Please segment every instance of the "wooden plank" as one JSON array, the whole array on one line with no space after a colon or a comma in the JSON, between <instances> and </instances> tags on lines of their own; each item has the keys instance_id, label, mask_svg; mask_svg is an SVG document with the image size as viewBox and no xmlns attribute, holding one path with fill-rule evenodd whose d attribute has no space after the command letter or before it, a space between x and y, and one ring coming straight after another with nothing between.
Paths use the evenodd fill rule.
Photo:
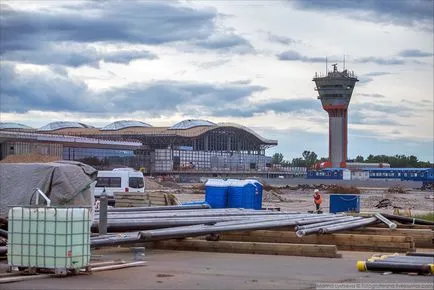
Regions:
<instances>
[{"instance_id":1,"label":"wooden plank","mask_svg":"<svg viewBox=\"0 0 434 290\"><path fill-rule=\"evenodd\" d=\"M434 231L425 229L400 229L392 230L380 228L370 227L365 227L367 228L362 228L350 231L340 232L346 234L368 234L377 235L400 236L406 236L413 237L416 247L427 248L434 248L433 240L434 238Z\"/></svg>"},{"instance_id":2,"label":"wooden plank","mask_svg":"<svg viewBox=\"0 0 434 290\"><path fill-rule=\"evenodd\" d=\"M166 200L164 196L160 197L154 197L148 198L152 201L157 201L166 202Z\"/></svg>"},{"instance_id":3,"label":"wooden plank","mask_svg":"<svg viewBox=\"0 0 434 290\"><path fill-rule=\"evenodd\" d=\"M193 239L187 239L185 240L172 240L156 242L152 245L156 248L162 249L185 250L192 250L210 252L242 253L273 255L302 256L336 258L342 256L337 253L337 248L333 245L318 245L296 244L265 243L247 242L219 241L209 241Z\"/></svg>"},{"instance_id":4,"label":"wooden plank","mask_svg":"<svg viewBox=\"0 0 434 290\"><path fill-rule=\"evenodd\" d=\"M151 205L154 206L163 206L168 205L164 202L151 201Z\"/></svg>"},{"instance_id":5,"label":"wooden plank","mask_svg":"<svg viewBox=\"0 0 434 290\"><path fill-rule=\"evenodd\" d=\"M398 236L365 235L357 234L342 234L338 233L332 234L323 234L325 235L316 234L310 235L300 238L296 236L295 232L279 232L264 230L258 230L256 231L243 231L237 232L225 233L225 235L237 234L249 236L260 236L273 237L285 239L290 239L295 238L300 239L325 240L329 240L347 242L348 240L352 240L357 242L366 241L391 242L408 242L413 240L412 237Z\"/></svg>"},{"instance_id":6,"label":"wooden plank","mask_svg":"<svg viewBox=\"0 0 434 290\"><path fill-rule=\"evenodd\" d=\"M367 243L353 244L349 243L343 244L336 244L338 250L364 251L397 252L404 252L410 251L414 248L411 243L394 243L391 245L378 242L370 242L372 243ZM275 239L267 237L260 237L254 238L243 236L238 236L234 235L232 236L225 236L221 237L221 240L228 241L251 242L281 243L289 243L287 242L284 242L280 239ZM298 241L288 242L290 243L310 244L314 241L306 241L300 240ZM317 244L327 244L327 242L321 242Z\"/></svg>"},{"instance_id":7,"label":"wooden plank","mask_svg":"<svg viewBox=\"0 0 434 290\"><path fill-rule=\"evenodd\" d=\"M398 229L421 229L430 230L434 230L434 226L426 225L420 225L414 224L416 225L410 224L401 224L396 222L394 222L398 224ZM389 228L384 223L380 223L378 224L370 225L370 227L383 228Z\"/></svg>"},{"instance_id":8,"label":"wooden plank","mask_svg":"<svg viewBox=\"0 0 434 290\"><path fill-rule=\"evenodd\" d=\"M150 194L148 195L150 199L155 198L160 198L164 199L166 196L166 194Z\"/></svg>"},{"instance_id":9,"label":"wooden plank","mask_svg":"<svg viewBox=\"0 0 434 290\"><path fill-rule=\"evenodd\" d=\"M254 231L250 232L243 232L225 233L220 235L220 240L225 240L251 242L287 243L312 244L319 244L336 245L340 251L349 249L354 250L364 250L368 249L378 251L378 250L391 249L401 252L410 251L414 248L414 241L412 237L396 236L362 235L337 234L323 235L311 235L300 238L296 236L294 232L259 231Z\"/></svg>"}]
</instances>

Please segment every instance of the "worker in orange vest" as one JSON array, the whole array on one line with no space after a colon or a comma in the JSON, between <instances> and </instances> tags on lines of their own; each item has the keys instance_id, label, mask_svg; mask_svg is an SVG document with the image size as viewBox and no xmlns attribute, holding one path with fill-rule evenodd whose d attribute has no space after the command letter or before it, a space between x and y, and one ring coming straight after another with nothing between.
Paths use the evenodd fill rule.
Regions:
<instances>
[{"instance_id":1,"label":"worker in orange vest","mask_svg":"<svg viewBox=\"0 0 434 290\"><path fill-rule=\"evenodd\" d=\"M319 211L320 210L320 206L322 202L322 198L320 193L318 189L315 189L314 192L314 202L316 206L316 211Z\"/></svg>"}]
</instances>

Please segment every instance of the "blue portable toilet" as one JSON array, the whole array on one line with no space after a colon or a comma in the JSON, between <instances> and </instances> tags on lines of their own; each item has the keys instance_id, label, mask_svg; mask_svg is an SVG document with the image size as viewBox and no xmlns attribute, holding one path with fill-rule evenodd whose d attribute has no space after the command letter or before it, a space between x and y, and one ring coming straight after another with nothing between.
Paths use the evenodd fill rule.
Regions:
<instances>
[{"instance_id":1,"label":"blue portable toilet","mask_svg":"<svg viewBox=\"0 0 434 290\"><path fill-rule=\"evenodd\" d=\"M254 201L254 209L258 210L262 209L262 202L263 190L263 186L258 180L252 179L248 179L245 181L249 181L251 182L255 185L256 189Z\"/></svg>"},{"instance_id":2,"label":"blue portable toilet","mask_svg":"<svg viewBox=\"0 0 434 290\"><path fill-rule=\"evenodd\" d=\"M232 180L229 182L228 203L228 208L239 208L254 209L255 205L255 201L256 187L251 181L241 180Z\"/></svg>"},{"instance_id":3,"label":"blue portable toilet","mask_svg":"<svg viewBox=\"0 0 434 290\"><path fill-rule=\"evenodd\" d=\"M209 204L212 208L225 208L227 207L228 199L228 184L225 180L219 179L209 179L205 184L205 202Z\"/></svg>"},{"instance_id":4,"label":"blue portable toilet","mask_svg":"<svg viewBox=\"0 0 434 290\"><path fill-rule=\"evenodd\" d=\"M358 195L340 194L330 194L329 199L330 197L330 202L329 211L330 213L349 212L360 212L360 196Z\"/></svg>"}]
</instances>

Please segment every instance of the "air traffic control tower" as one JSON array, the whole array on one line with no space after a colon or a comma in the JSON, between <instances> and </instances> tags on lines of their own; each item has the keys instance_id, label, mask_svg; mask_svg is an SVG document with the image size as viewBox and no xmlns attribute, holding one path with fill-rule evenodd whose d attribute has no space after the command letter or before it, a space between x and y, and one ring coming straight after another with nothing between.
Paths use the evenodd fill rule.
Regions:
<instances>
[{"instance_id":1,"label":"air traffic control tower","mask_svg":"<svg viewBox=\"0 0 434 290\"><path fill-rule=\"evenodd\" d=\"M349 105L355 84L358 80L354 73L355 72L349 72L345 69L340 72L337 68L337 64L333 64L333 71L328 71L327 75L323 76L316 73L313 79L316 85L315 89L319 94L318 99L320 99L324 110L328 112L329 118L329 160L326 162L325 167L346 167L348 135L347 130L348 119L347 118Z\"/></svg>"}]
</instances>

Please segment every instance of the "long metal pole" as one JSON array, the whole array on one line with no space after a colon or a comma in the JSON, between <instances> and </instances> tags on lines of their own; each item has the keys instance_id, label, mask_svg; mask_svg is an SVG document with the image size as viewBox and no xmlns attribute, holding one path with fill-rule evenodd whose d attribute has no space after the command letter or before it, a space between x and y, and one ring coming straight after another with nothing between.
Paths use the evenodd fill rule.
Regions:
<instances>
[{"instance_id":1,"label":"long metal pole","mask_svg":"<svg viewBox=\"0 0 434 290\"><path fill-rule=\"evenodd\" d=\"M221 216L219 217L204 217L196 218L198 217L176 218L160 218L138 219L109 219L107 225L108 231L115 232L131 231L153 229L174 227L201 224L214 224L219 222L241 220L255 219L258 220L267 221L267 216L261 216L257 217L249 216L239 216L227 217ZM334 219L336 215L314 215L310 214L305 217L309 217L315 220L315 221L325 219L325 218ZM95 232L98 227L98 221L94 221L92 225L92 231ZM286 216L281 216L281 219L296 218L300 216L294 215L290 215ZM280 217L279 215L274 217Z\"/></svg>"},{"instance_id":2,"label":"long metal pole","mask_svg":"<svg viewBox=\"0 0 434 290\"><path fill-rule=\"evenodd\" d=\"M199 236L214 233L233 231L237 231L256 230L274 228L292 226L302 224L314 223L321 218L325 220L335 218L333 217L327 217L329 218L319 217L314 218L310 217L306 217L304 218L290 218L282 220L258 222L240 224L224 225L218 225L210 226L204 225L199 228L180 227L167 230L163 229L144 231L141 232L142 238L146 241L156 240L177 238Z\"/></svg>"},{"instance_id":3,"label":"long metal pole","mask_svg":"<svg viewBox=\"0 0 434 290\"><path fill-rule=\"evenodd\" d=\"M102 195L100 198L100 202L99 219L98 230L100 235L104 235L107 234L107 213L108 203L108 199L106 195Z\"/></svg>"},{"instance_id":4,"label":"long metal pole","mask_svg":"<svg viewBox=\"0 0 434 290\"><path fill-rule=\"evenodd\" d=\"M377 218L376 217L372 217L370 218L366 218L361 220L353 221L355 222L344 223L340 225L335 225L325 226L320 229L320 233L331 233L336 232L341 230L345 230L359 227L368 225L377 222Z\"/></svg>"},{"instance_id":5,"label":"long metal pole","mask_svg":"<svg viewBox=\"0 0 434 290\"><path fill-rule=\"evenodd\" d=\"M296 235L299 237L302 237L309 234L318 233L324 228L322 227L333 226L341 226L350 224L358 220L362 219L362 217L356 217L358 218L354 218L345 220L333 220L329 222L317 223L309 225L303 226L303 228L299 230L296 231Z\"/></svg>"},{"instance_id":6,"label":"long metal pole","mask_svg":"<svg viewBox=\"0 0 434 290\"><path fill-rule=\"evenodd\" d=\"M430 257L434 257L434 252L428 253L430 252L415 252L413 253L407 253L406 256L417 256Z\"/></svg>"},{"instance_id":7,"label":"long metal pole","mask_svg":"<svg viewBox=\"0 0 434 290\"><path fill-rule=\"evenodd\" d=\"M410 223L424 225L434 225L434 222L429 221L425 220L408 217L399 216L390 214L383 213L382 215L386 218L397 221L403 223Z\"/></svg>"},{"instance_id":8,"label":"long metal pole","mask_svg":"<svg viewBox=\"0 0 434 290\"><path fill-rule=\"evenodd\" d=\"M378 213L377 214L376 212L375 217L384 223L390 228L388 229L392 229L393 230L397 228L397 225L388 219L383 216L382 214Z\"/></svg>"},{"instance_id":9,"label":"long metal pole","mask_svg":"<svg viewBox=\"0 0 434 290\"><path fill-rule=\"evenodd\" d=\"M431 273L431 270L429 265L425 264L401 264L393 263L373 262L366 262L365 265L365 269L369 271L369 270L376 271L381 271L402 272L410 272L427 273Z\"/></svg>"},{"instance_id":10,"label":"long metal pole","mask_svg":"<svg viewBox=\"0 0 434 290\"><path fill-rule=\"evenodd\" d=\"M147 214L109 214L108 217L109 220L114 219L138 219L161 218L178 218L201 217L216 217L223 216L221 217L240 216L287 216L288 214L281 213L279 214L273 214L265 212L252 213L234 212L230 212L212 213L208 212L186 213L179 213L169 213Z\"/></svg>"},{"instance_id":11,"label":"long metal pole","mask_svg":"<svg viewBox=\"0 0 434 290\"><path fill-rule=\"evenodd\" d=\"M198 210L203 209L208 209L211 207L207 205L176 205L174 206L165 206L145 207L124 207L126 208L120 207L111 208L110 207L109 212L121 212L140 211L163 211L184 210L189 210L194 209Z\"/></svg>"},{"instance_id":12,"label":"long metal pole","mask_svg":"<svg viewBox=\"0 0 434 290\"><path fill-rule=\"evenodd\" d=\"M91 239L91 246L94 247L110 246L138 242L140 241L140 236L138 232L134 233L129 233L128 235L122 236L109 237L98 239Z\"/></svg>"},{"instance_id":13,"label":"long metal pole","mask_svg":"<svg viewBox=\"0 0 434 290\"><path fill-rule=\"evenodd\" d=\"M345 217L341 217L337 218L334 220L326 222L316 223L308 225L301 226L297 226L296 225L295 230L303 230L311 228L313 228L321 226L333 224L340 223L348 221L359 220L357 219L362 219L362 217L358 217L346 216Z\"/></svg>"}]
</instances>

